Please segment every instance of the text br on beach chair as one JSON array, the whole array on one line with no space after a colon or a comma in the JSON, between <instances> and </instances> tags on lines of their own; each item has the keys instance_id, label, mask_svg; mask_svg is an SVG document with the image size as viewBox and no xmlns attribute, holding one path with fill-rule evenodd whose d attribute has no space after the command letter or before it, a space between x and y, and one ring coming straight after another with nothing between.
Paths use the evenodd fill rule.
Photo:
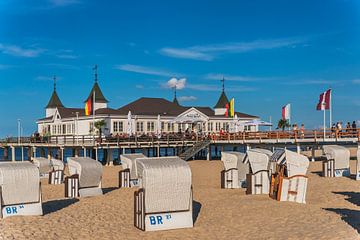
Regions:
<instances>
[{"instance_id":1,"label":"text br on beach chair","mask_svg":"<svg viewBox=\"0 0 360 240\"><path fill-rule=\"evenodd\" d=\"M350 170L349 166L350 162L350 151L346 147L335 145L324 145L323 148L324 153L327 159L323 161L323 176L326 177L333 177L350 176Z\"/></svg>"},{"instance_id":2,"label":"text br on beach chair","mask_svg":"<svg viewBox=\"0 0 360 240\"><path fill-rule=\"evenodd\" d=\"M134 225L138 228L145 231L152 231L193 227L192 204L193 199L192 194L192 181L191 170L187 162L183 161L178 157L161 157L157 158L153 158L137 159L140 180L140 189L134 193Z\"/></svg>"},{"instance_id":3,"label":"text br on beach chair","mask_svg":"<svg viewBox=\"0 0 360 240\"><path fill-rule=\"evenodd\" d=\"M279 201L289 201L301 203L306 203L305 199L306 197L308 178L306 175L309 165L309 161L307 157L303 155L287 150L285 150L285 158L278 161L277 172L274 174L272 174L270 192L269 196Z\"/></svg>"},{"instance_id":4,"label":"text br on beach chair","mask_svg":"<svg viewBox=\"0 0 360 240\"><path fill-rule=\"evenodd\" d=\"M101 183L103 170L101 163L93 159L86 157L68 157L68 166L69 172L71 176L65 178L65 197L75 198L76 197L85 197L101 195L103 194L101 187Z\"/></svg>"},{"instance_id":5,"label":"text br on beach chair","mask_svg":"<svg viewBox=\"0 0 360 240\"><path fill-rule=\"evenodd\" d=\"M134 153L136 154L124 154L120 155L120 157L123 169L119 173L119 188L128 187L132 187L137 186L139 185L138 178L136 163L136 159L141 158L145 158L147 157L143 154L139 153Z\"/></svg>"},{"instance_id":6,"label":"text br on beach chair","mask_svg":"<svg viewBox=\"0 0 360 240\"><path fill-rule=\"evenodd\" d=\"M0 163L0 206L1 210L0 217L5 218L10 216L29 215L43 215L42 207L41 190L39 172L38 168L35 165L28 162L20 162L18 163Z\"/></svg>"},{"instance_id":7,"label":"text br on beach chair","mask_svg":"<svg viewBox=\"0 0 360 240\"><path fill-rule=\"evenodd\" d=\"M64 177L64 163L60 160L52 158L50 160L47 158L42 157L38 157L36 158L32 158L33 163L39 168L39 173L41 178L47 178L49 179L48 183L51 184L59 184L63 183Z\"/></svg>"},{"instance_id":8,"label":"text br on beach chair","mask_svg":"<svg viewBox=\"0 0 360 240\"><path fill-rule=\"evenodd\" d=\"M244 153L236 152L221 152L221 161L222 161L224 165L224 169L221 173L221 188L245 188L246 186L246 176L249 172L249 168L248 164L243 163L244 157L245 159L245 155Z\"/></svg>"},{"instance_id":9,"label":"text br on beach chair","mask_svg":"<svg viewBox=\"0 0 360 240\"><path fill-rule=\"evenodd\" d=\"M247 187L246 194L268 194L269 192L270 181L269 170L269 163L271 155L272 155L271 151L263 149L251 149L247 151L246 156L244 162L245 163L249 162L250 167L250 171L246 179L247 183Z\"/></svg>"}]
</instances>

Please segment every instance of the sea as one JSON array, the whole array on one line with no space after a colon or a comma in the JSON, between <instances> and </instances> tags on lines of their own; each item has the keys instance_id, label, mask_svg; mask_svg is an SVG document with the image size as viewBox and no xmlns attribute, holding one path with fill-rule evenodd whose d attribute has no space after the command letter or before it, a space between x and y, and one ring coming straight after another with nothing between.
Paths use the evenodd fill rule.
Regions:
<instances>
[{"instance_id":1,"label":"sea","mask_svg":"<svg viewBox=\"0 0 360 240\"><path fill-rule=\"evenodd\" d=\"M15 148L15 161L22 161L23 158L25 162L28 161L28 149L26 148L20 149L22 148ZM213 160L220 159L221 153L221 148L212 146L211 151L211 157ZM173 148L160 148L160 156L173 156ZM232 146L224 146L224 151L234 151L245 152L245 146L239 146L235 148ZM66 159L73 156L73 152L71 148L64 148L64 160L66 163ZM4 158L4 149L0 148L0 162L3 161L7 161L11 160L11 151L9 148L8 155L8 159L6 160ZM98 149L98 160L101 162L105 162L104 156L105 156L103 149ZM120 149L114 149L112 153L114 161L120 163L118 158ZM151 157L156 156L156 148L151 148L145 153ZM51 156L56 157L57 153L57 149L52 149ZM41 152L40 148L36 148L36 156L41 156ZM95 155L93 157L91 151L88 151L87 156L95 159ZM44 148L44 156L48 156L48 149ZM142 153L142 149L135 149L135 153ZM198 156L197 159L205 159L206 155ZM82 149L79 153L79 157L83 157L83 152ZM124 153L131 153L131 149L126 149Z\"/></svg>"}]
</instances>

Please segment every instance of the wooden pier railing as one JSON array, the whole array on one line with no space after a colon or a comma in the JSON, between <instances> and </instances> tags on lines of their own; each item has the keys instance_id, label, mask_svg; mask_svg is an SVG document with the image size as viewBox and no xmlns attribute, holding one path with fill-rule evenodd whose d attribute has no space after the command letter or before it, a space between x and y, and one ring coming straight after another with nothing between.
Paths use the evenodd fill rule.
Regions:
<instances>
[{"instance_id":1,"label":"wooden pier railing","mask_svg":"<svg viewBox=\"0 0 360 240\"><path fill-rule=\"evenodd\" d=\"M181 133L162 134L161 137L154 135L140 135L130 136L122 135L102 137L88 135L84 136L67 135L40 137L36 137L8 138L0 140L0 146L5 146L8 144L16 144L20 142L21 145L28 144L43 144L68 145L111 144L115 144L119 145L128 143L131 144L152 144L154 145L160 142L162 143L195 142L202 140L211 140L213 143L225 141L242 141L253 140L264 141L269 140L278 141L283 140L302 141L306 141L306 140L314 142L321 141L339 141L347 139L351 139L360 142L360 128L354 129L340 131L336 130L326 129L325 134L323 129L299 131L266 131L252 132L224 133L217 133L199 134L191 133L187 134Z\"/></svg>"}]
</instances>

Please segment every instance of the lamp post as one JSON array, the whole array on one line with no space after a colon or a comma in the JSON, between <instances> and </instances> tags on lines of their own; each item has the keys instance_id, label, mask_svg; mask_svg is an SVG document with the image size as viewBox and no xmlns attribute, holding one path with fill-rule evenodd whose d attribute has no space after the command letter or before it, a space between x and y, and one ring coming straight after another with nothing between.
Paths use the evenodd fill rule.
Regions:
<instances>
[{"instance_id":1,"label":"lamp post","mask_svg":"<svg viewBox=\"0 0 360 240\"><path fill-rule=\"evenodd\" d=\"M21 142L20 137L21 139L21 132L20 134L21 128L21 120L19 119L17 119L17 123L18 133L18 144L19 146Z\"/></svg>"}]
</instances>

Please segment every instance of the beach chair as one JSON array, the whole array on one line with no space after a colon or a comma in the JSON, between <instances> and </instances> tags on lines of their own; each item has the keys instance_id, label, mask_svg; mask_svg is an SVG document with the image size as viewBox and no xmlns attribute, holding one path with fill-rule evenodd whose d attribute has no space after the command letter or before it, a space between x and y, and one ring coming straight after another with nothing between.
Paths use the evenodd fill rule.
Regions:
<instances>
[{"instance_id":1,"label":"beach chair","mask_svg":"<svg viewBox=\"0 0 360 240\"><path fill-rule=\"evenodd\" d=\"M120 155L120 159L122 164L123 170L119 171L119 188L128 187L132 187L137 186L139 185L138 178L136 163L136 159L141 158L145 158L147 157L143 154L139 153L134 153L136 154L124 154Z\"/></svg>"},{"instance_id":2,"label":"beach chair","mask_svg":"<svg viewBox=\"0 0 360 240\"><path fill-rule=\"evenodd\" d=\"M0 163L0 217L5 218L10 216L33 215L43 215L42 206L42 202L39 169L34 164L27 162L17 162L15 163Z\"/></svg>"},{"instance_id":3,"label":"beach chair","mask_svg":"<svg viewBox=\"0 0 360 240\"><path fill-rule=\"evenodd\" d=\"M356 170L356 180L360 180L360 147L358 147L357 154Z\"/></svg>"},{"instance_id":4,"label":"beach chair","mask_svg":"<svg viewBox=\"0 0 360 240\"><path fill-rule=\"evenodd\" d=\"M49 173L52 169L51 163L50 159L42 157L36 157L31 159L33 163L37 166L39 170L40 178L47 178L49 177Z\"/></svg>"},{"instance_id":5,"label":"beach chair","mask_svg":"<svg viewBox=\"0 0 360 240\"><path fill-rule=\"evenodd\" d=\"M306 175L309 165L309 161L307 157L297 153L285 149L285 157L278 161L278 171L274 174L272 174L270 191L269 195L270 197L279 201L289 201L301 203L306 203L305 199L306 197L308 178Z\"/></svg>"},{"instance_id":6,"label":"beach chair","mask_svg":"<svg viewBox=\"0 0 360 240\"><path fill-rule=\"evenodd\" d=\"M62 184L64 180L64 163L60 160L53 158L49 159L41 157L37 157L39 158L32 158L33 163L39 168L39 173L41 178L48 178L48 183L51 184Z\"/></svg>"},{"instance_id":7,"label":"beach chair","mask_svg":"<svg viewBox=\"0 0 360 240\"><path fill-rule=\"evenodd\" d=\"M86 157L68 157L67 162L70 175L65 178L65 197L71 198L82 197L98 196L103 194L101 187L101 183L103 170L101 163L93 159Z\"/></svg>"},{"instance_id":8,"label":"beach chair","mask_svg":"<svg viewBox=\"0 0 360 240\"><path fill-rule=\"evenodd\" d=\"M192 204L193 200L192 193L192 181L191 170L187 162L182 160L178 157L161 157L157 158L147 158L137 159L138 171L140 180L140 189L134 193L134 226L144 231L153 231L193 227Z\"/></svg>"},{"instance_id":9,"label":"beach chair","mask_svg":"<svg viewBox=\"0 0 360 240\"><path fill-rule=\"evenodd\" d=\"M263 149L251 149L247 151L246 156L243 163L249 163L250 167L250 172L246 176L247 187L246 194L269 194L270 181L269 164L272 153L271 151Z\"/></svg>"},{"instance_id":10,"label":"beach chair","mask_svg":"<svg viewBox=\"0 0 360 240\"><path fill-rule=\"evenodd\" d=\"M224 169L221 173L221 188L229 188L233 189L238 188L246 188L246 176L249 172L249 168L248 164L243 163L244 157L245 159L245 155L244 153L236 152L221 152L221 161L222 161L224 165Z\"/></svg>"},{"instance_id":11,"label":"beach chair","mask_svg":"<svg viewBox=\"0 0 360 240\"><path fill-rule=\"evenodd\" d=\"M323 146L323 151L327 159L323 161L323 176L326 177L333 177L350 176L350 150L345 147L337 145L327 145Z\"/></svg>"}]
</instances>

